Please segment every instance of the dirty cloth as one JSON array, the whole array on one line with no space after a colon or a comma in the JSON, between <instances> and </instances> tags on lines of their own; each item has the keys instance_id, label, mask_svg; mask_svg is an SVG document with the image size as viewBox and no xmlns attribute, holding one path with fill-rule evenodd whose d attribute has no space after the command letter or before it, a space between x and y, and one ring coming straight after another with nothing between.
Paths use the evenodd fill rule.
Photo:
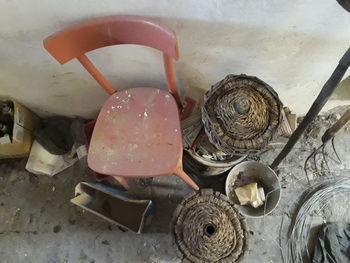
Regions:
<instances>
[{"instance_id":1,"label":"dirty cloth","mask_svg":"<svg viewBox=\"0 0 350 263\"><path fill-rule=\"evenodd\" d=\"M241 187L239 187L234 190L237 197L241 205L250 205L255 208L256 208L264 204L265 197L263 188L259 187L258 189L258 184L255 182Z\"/></svg>"},{"instance_id":2,"label":"dirty cloth","mask_svg":"<svg viewBox=\"0 0 350 263\"><path fill-rule=\"evenodd\" d=\"M344 253L348 258L350 263L350 224L342 223L330 223L322 226L318 233L317 241L315 245L314 255L312 263L343 263L341 253Z\"/></svg>"},{"instance_id":3,"label":"dirty cloth","mask_svg":"<svg viewBox=\"0 0 350 263\"><path fill-rule=\"evenodd\" d=\"M49 152L56 155L62 155L67 153L71 150L75 141L79 145L84 144L83 131L83 126L84 120L78 118L74 119L66 117L56 116L42 120L41 124L39 128L35 130L34 135L35 139Z\"/></svg>"}]
</instances>

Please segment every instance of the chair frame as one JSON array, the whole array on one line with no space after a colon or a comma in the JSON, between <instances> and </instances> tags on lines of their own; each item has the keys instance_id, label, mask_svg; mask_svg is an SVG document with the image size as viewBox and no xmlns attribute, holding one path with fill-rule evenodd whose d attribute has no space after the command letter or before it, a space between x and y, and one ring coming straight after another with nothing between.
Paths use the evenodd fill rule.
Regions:
<instances>
[{"instance_id":1,"label":"chair frame","mask_svg":"<svg viewBox=\"0 0 350 263\"><path fill-rule=\"evenodd\" d=\"M86 55L89 52L99 48L115 45L128 44L136 44L151 47L160 51L163 53L163 62L169 91L174 97L180 109L182 108L176 85L173 63L173 59L178 60L179 56L178 45L175 32L170 28L157 22L152 19L138 16L126 15L117 15L97 18L79 23L62 30L46 38L43 42L45 48L59 63L64 64L73 59L76 58L100 85L105 89L107 93L112 94L116 92L112 86Z\"/></svg>"}]
</instances>

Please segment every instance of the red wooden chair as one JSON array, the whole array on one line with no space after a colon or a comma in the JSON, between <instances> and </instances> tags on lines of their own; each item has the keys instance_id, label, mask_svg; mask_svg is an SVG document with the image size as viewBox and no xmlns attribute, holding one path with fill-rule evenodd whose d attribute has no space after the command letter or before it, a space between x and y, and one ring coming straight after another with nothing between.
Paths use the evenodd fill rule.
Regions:
<instances>
[{"instance_id":1,"label":"red wooden chair","mask_svg":"<svg viewBox=\"0 0 350 263\"><path fill-rule=\"evenodd\" d=\"M99 173L117 177L122 184L127 187L124 177L151 177L176 174L197 191L198 187L182 169L182 138L179 113L180 100L177 91L174 74L172 59L178 59L178 47L175 32L169 28L151 19L137 16L120 15L99 18L86 21L72 26L52 35L44 40L44 46L55 59L62 64L76 58L105 90L111 95L103 106L98 116L92 136L88 153L88 164L91 169ZM111 85L89 60L85 53L103 47L120 44L136 44L151 47L162 51L167 82L169 91L146 87L139 87L115 92Z\"/></svg>"}]
</instances>

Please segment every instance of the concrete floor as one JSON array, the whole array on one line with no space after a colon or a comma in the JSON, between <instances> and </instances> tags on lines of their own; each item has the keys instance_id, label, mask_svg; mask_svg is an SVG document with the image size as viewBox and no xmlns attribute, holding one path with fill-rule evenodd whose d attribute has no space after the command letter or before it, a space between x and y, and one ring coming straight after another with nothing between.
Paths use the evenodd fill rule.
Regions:
<instances>
[{"instance_id":1,"label":"concrete floor","mask_svg":"<svg viewBox=\"0 0 350 263\"><path fill-rule=\"evenodd\" d=\"M96 262L128 262L132 263L143 262L181 262L181 257L177 254L175 245L169 232L172 213L176 206L191 189L175 176L171 176L144 181L137 180L130 182L134 196L151 199L155 202L157 210L145 234L138 235L130 232L125 232L103 220L70 204L69 200L73 197L75 185L80 181L92 181L92 174L86 169L85 164L79 163L54 177L36 176L24 170L26 160L0 160L0 263L25 262L70 262L74 263L81 262L91 263ZM303 170L304 160L314 147L320 144L320 138L325 129L338 118L345 108L340 107L323 117L319 117L307 134L300 141L280 166L278 172L283 187L281 200L277 209L263 219L247 219L251 231L250 248L242 262L249 263L282 262L279 246L279 232L284 242L290 220L302 192L308 188ZM349 127L337 136L336 141L337 150L342 159L342 164L330 163L331 171L326 171L324 175L313 178L313 182L321 180L326 176L349 175L350 165L350 150L349 145L350 135ZM350 221L350 196L331 199L323 215L313 215L314 222L320 222L324 219L330 221ZM269 150L259 156L261 162L270 163L285 144L274 141ZM222 188L225 177L215 182L215 187Z\"/></svg>"}]
</instances>

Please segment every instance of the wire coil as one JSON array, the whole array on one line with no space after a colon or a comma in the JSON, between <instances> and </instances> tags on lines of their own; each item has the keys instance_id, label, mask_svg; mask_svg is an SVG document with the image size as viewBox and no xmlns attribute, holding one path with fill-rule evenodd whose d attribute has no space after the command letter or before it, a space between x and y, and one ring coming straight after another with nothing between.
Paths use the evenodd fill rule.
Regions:
<instances>
[{"instance_id":1,"label":"wire coil","mask_svg":"<svg viewBox=\"0 0 350 263\"><path fill-rule=\"evenodd\" d=\"M306 221L309 215L317 208L321 205L320 211L327 202L327 200L342 193L350 194L350 177L336 177L331 179L328 179L311 187L306 191L304 193L299 206L290 226L289 227L287 243L283 247L282 252L283 262L287 263L292 262L304 262L305 257L311 260L307 248L309 236L309 229Z\"/></svg>"}]
</instances>

